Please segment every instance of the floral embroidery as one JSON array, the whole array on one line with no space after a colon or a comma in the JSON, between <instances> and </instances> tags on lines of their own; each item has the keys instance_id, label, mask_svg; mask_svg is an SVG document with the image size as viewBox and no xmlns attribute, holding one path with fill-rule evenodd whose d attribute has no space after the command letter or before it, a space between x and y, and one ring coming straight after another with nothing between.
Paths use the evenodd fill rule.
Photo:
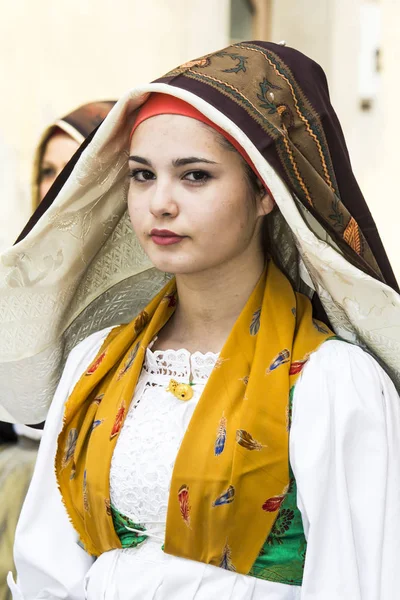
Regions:
<instances>
[{"instance_id":1,"label":"floral embroidery","mask_svg":"<svg viewBox=\"0 0 400 600\"><path fill-rule=\"evenodd\" d=\"M213 507L220 506L232 503L234 501L235 495L235 490L234 486L230 485L227 490L227 491L222 494L219 496L217 498L212 504Z\"/></svg>"},{"instance_id":2,"label":"floral embroidery","mask_svg":"<svg viewBox=\"0 0 400 600\"><path fill-rule=\"evenodd\" d=\"M93 374L98 368L103 361L106 355L106 352L104 352L98 356L88 369L86 373L87 376L89 376Z\"/></svg>"},{"instance_id":3,"label":"floral embroidery","mask_svg":"<svg viewBox=\"0 0 400 600\"><path fill-rule=\"evenodd\" d=\"M304 366L309 359L309 354L307 354L304 359L297 361L292 362L290 366L289 373L289 375L295 375L301 372Z\"/></svg>"},{"instance_id":4,"label":"floral embroidery","mask_svg":"<svg viewBox=\"0 0 400 600\"><path fill-rule=\"evenodd\" d=\"M284 493L283 495L275 496L266 500L266 502L262 505L262 509L267 512L274 512L278 510L281 506L286 496Z\"/></svg>"},{"instance_id":5,"label":"floral embroidery","mask_svg":"<svg viewBox=\"0 0 400 600\"><path fill-rule=\"evenodd\" d=\"M236 435L236 442L241 446L251 451L254 450L261 451L264 446L259 442L253 438L251 434L244 430L237 430Z\"/></svg>"},{"instance_id":6,"label":"floral embroidery","mask_svg":"<svg viewBox=\"0 0 400 600\"><path fill-rule=\"evenodd\" d=\"M257 97L260 101L259 107L267 109L268 114L276 114L277 108L274 102L274 92L271 90L281 90L282 88L278 86L271 83L264 77L263 81L259 82L260 94L257 94Z\"/></svg>"},{"instance_id":7,"label":"floral embroidery","mask_svg":"<svg viewBox=\"0 0 400 600\"><path fill-rule=\"evenodd\" d=\"M291 525L294 518L294 510L282 508L274 524L268 539L268 544L273 545L276 543L279 544L283 544L282 538L289 529Z\"/></svg>"},{"instance_id":8,"label":"floral embroidery","mask_svg":"<svg viewBox=\"0 0 400 600\"><path fill-rule=\"evenodd\" d=\"M219 563L220 568L235 572L236 570L235 566L233 564L231 557L231 550L230 546L226 543L223 551L220 564Z\"/></svg>"},{"instance_id":9,"label":"floral embroidery","mask_svg":"<svg viewBox=\"0 0 400 600\"><path fill-rule=\"evenodd\" d=\"M144 309L136 318L134 322L134 328L136 333L139 333L147 324L149 320L149 315Z\"/></svg>"},{"instance_id":10,"label":"floral embroidery","mask_svg":"<svg viewBox=\"0 0 400 600\"><path fill-rule=\"evenodd\" d=\"M119 381L126 373L131 367L136 357L140 344L140 342L138 342L133 349L129 354L127 359L123 367L122 368L119 372L117 377L117 381Z\"/></svg>"},{"instance_id":11,"label":"floral embroidery","mask_svg":"<svg viewBox=\"0 0 400 600\"><path fill-rule=\"evenodd\" d=\"M261 308L254 312L252 319L250 327L250 334L254 336L255 335L257 334L260 328L260 327Z\"/></svg>"},{"instance_id":12,"label":"floral embroidery","mask_svg":"<svg viewBox=\"0 0 400 600\"><path fill-rule=\"evenodd\" d=\"M189 61L180 66L179 69L188 69L196 67L198 68L202 68L206 67L210 65L210 58L206 57L196 60Z\"/></svg>"},{"instance_id":13,"label":"floral embroidery","mask_svg":"<svg viewBox=\"0 0 400 600\"><path fill-rule=\"evenodd\" d=\"M236 53L231 53L224 50L219 52L215 53L215 56L222 57L226 57L224 56L230 57L233 61L237 61L237 64L231 68L223 69L222 72L227 73L234 73L236 74L242 71L246 73L246 64L248 59L246 56L242 56Z\"/></svg>"},{"instance_id":14,"label":"floral embroidery","mask_svg":"<svg viewBox=\"0 0 400 600\"><path fill-rule=\"evenodd\" d=\"M117 435L120 432L122 425L125 413L125 406L123 402L118 410L115 421L113 427L111 431L110 438L111 439Z\"/></svg>"},{"instance_id":15,"label":"floral embroidery","mask_svg":"<svg viewBox=\"0 0 400 600\"><path fill-rule=\"evenodd\" d=\"M189 490L188 485L184 484L179 488L178 495L178 500L180 508L181 515L186 525L190 528L190 515L191 507L189 503Z\"/></svg>"},{"instance_id":16,"label":"floral embroidery","mask_svg":"<svg viewBox=\"0 0 400 600\"><path fill-rule=\"evenodd\" d=\"M275 357L266 371L266 374L269 374L280 366L290 361L290 353L288 349L284 349Z\"/></svg>"},{"instance_id":17,"label":"floral embroidery","mask_svg":"<svg viewBox=\"0 0 400 600\"><path fill-rule=\"evenodd\" d=\"M343 238L354 251L358 254L362 254L362 239L360 234L360 230L357 223L352 216L349 222L343 233Z\"/></svg>"},{"instance_id":18,"label":"floral embroidery","mask_svg":"<svg viewBox=\"0 0 400 600\"><path fill-rule=\"evenodd\" d=\"M91 428L92 432L100 425L104 422L104 419L98 419L94 421Z\"/></svg>"},{"instance_id":19,"label":"floral embroidery","mask_svg":"<svg viewBox=\"0 0 400 600\"><path fill-rule=\"evenodd\" d=\"M78 432L76 428L74 428L69 431L66 442L63 455L62 462L62 468L65 468L73 457L75 450L77 442L78 436Z\"/></svg>"},{"instance_id":20,"label":"floral embroidery","mask_svg":"<svg viewBox=\"0 0 400 600\"><path fill-rule=\"evenodd\" d=\"M93 400L92 403L95 404L99 405L101 402L104 396L104 394L105 393L97 395Z\"/></svg>"},{"instance_id":21,"label":"floral embroidery","mask_svg":"<svg viewBox=\"0 0 400 600\"><path fill-rule=\"evenodd\" d=\"M217 432L217 436L214 449L215 456L220 456L224 450L225 446L227 431L227 421L226 417L222 414L218 427Z\"/></svg>"},{"instance_id":22,"label":"floral embroidery","mask_svg":"<svg viewBox=\"0 0 400 600\"><path fill-rule=\"evenodd\" d=\"M172 293L170 294L165 296L165 299L168 303L168 307L175 307L177 303L176 293Z\"/></svg>"}]
</instances>

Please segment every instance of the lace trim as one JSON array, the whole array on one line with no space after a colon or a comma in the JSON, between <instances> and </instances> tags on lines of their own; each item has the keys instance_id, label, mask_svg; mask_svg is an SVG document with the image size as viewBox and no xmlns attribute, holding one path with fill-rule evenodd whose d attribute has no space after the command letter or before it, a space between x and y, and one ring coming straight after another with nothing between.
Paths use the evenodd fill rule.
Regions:
<instances>
[{"instance_id":1,"label":"lace trim","mask_svg":"<svg viewBox=\"0 0 400 600\"><path fill-rule=\"evenodd\" d=\"M218 359L219 354L208 352L204 354L200 352L190 353L187 349L173 350L157 350L153 352L150 348L147 348L143 369L148 375L149 383L167 384L171 378L181 382L187 382L190 380L194 383L205 384L209 377Z\"/></svg>"}]
</instances>

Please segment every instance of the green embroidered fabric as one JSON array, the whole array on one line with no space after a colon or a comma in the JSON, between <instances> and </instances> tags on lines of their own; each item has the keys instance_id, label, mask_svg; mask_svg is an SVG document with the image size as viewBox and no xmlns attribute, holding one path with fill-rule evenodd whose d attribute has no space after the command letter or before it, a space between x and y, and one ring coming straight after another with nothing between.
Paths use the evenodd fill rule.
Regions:
<instances>
[{"instance_id":1,"label":"green embroidered fabric","mask_svg":"<svg viewBox=\"0 0 400 600\"><path fill-rule=\"evenodd\" d=\"M302 586L302 581L307 544L304 534L301 515L296 503L297 487L290 468L290 483L288 492L278 514L276 521L251 570L249 575L262 579L284 584Z\"/></svg>"},{"instance_id":2,"label":"green embroidered fabric","mask_svg":"<svg viewBox=\"0 0 400 600\"><path fill-rule=\"evenodd\" d=\"M301 586L302 582L307 544L304 533L301 514L297 506L297 488L294 476L289 462L289 473L290 481L288 491L279 511L276 521L251 570L249 575L262 579L284 584ZM289 430L291 425L293 399L295 386L290 389L288 424Z\"/></svg>"},{"instance_id":3,"label":"green embroidered fabric","mask_svg":"<svg viewBox=\"0 0 400 600\"><path fill-rule=\"evenodd\" d=\"M134 548L147 539L148 536L144 535L140 535L137 531L130 531L133 529L141 531L145 531L145 527L142 525L134 523L131 519L123 515L115 508L111 506L112 517L115 530L121 542L122 548Z\"/></svg>"}]
</instances>

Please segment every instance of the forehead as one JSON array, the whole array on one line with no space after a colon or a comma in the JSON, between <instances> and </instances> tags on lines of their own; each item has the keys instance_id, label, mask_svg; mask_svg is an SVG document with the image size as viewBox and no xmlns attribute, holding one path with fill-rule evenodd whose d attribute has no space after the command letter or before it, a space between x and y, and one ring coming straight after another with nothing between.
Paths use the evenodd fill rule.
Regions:
<instances>
[{"instance_id":1,"label":"forehead","mask_svg":"<svg viewBox=\"0 0 400 600\"><path fill-rule=\"evenodd\" d=\"M56 158L57 156L72 155L76 150L79 146L79 143L67 134L63 132L57 132L50 137L46 144L44 149L44 153L43 157L47 159L52 158Z\"/></svg>"},{"instance_id":2,"label":"forehead","mask_svg":"<svg viewBox=\"0 0 400 600\"><path fill-rule=\"evenodd\" d=\"M130 148L135 150L135 154L141 149L145 150L148 149L168 150L180 145L184 148L189 148L200 150L216 150L218 146L218 133L209 126L193 118L180 115L171 115L167 114L152 117L142 122L134 132L131 141Z\"/></svg>"}]
</instances>

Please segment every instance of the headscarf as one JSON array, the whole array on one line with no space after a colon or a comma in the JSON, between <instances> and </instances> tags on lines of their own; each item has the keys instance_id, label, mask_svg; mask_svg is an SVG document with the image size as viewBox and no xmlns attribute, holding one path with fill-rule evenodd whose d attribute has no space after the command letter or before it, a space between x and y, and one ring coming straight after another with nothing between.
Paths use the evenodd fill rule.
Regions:
<instances>
[{"instance_id":1,"label":"headscarf","mask_svg":"<svg viewBox=\"0 0 400 600\"><path fill-rule=\"evenodd\" d=\"M3 334L0 341L0 401L3 418L31 423L44 419L67 354L74 345L92 332L111 325L129 322L166 283L165 275L155 270L143 253L131 228L126 208L129 136L138 110L151 92L173 95L186 101L234 138L246 152L262 180L269 187L278 207L269 220L271 242L278 254L280 269L289 279L295 291L302 291L321 304L336 334L369 349L387 369L396 385L400 385L400 302L397 285L374 223L353 175L341 129L330 103L325 77L319 65L295 50L266 42L243 42L182 65L154 82L129 91L116 105L95 134L77 154L70 175L59 181L49 195L56 198L46 214L16 246L0 256L0 316Z\"/></svg>"},{"instance_id":2,"label":"headscarf","mask_svg":"<svg viewBox=\"0 0 400 600\"><path fill-rule=\"evenodd\" d=\"M50 138L58 132L62 132L68 135L80 145L86 138L105 118L115 103L114 101L99 101L83 105L48 126L43 132L35 152L32 175L32 206L34 211L37 208L41 200L39 196L40 177L41 165L46 146Z\"/></svg>"}]
</instances>

